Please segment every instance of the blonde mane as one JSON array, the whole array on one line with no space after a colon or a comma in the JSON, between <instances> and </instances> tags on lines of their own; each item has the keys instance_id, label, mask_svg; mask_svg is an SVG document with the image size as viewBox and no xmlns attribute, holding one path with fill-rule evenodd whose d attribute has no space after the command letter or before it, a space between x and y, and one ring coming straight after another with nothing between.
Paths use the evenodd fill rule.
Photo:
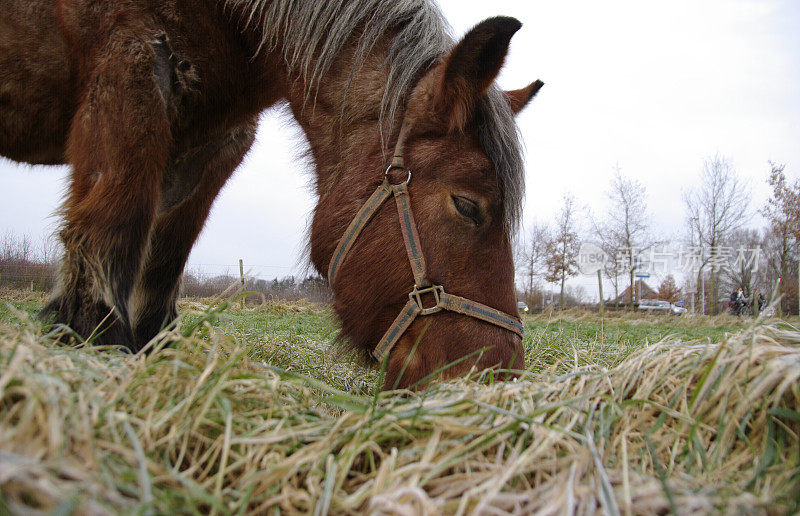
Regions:
<instances>
[{"instance_id":1,"label":"blonde mane","mask_svg":"<svg viewBox=\"0 0 800 516\"><path fill-rule=\"evenodd\" d=\"M292 73L297 74L303 82L308 96L312 98L321 79L351 39L357 35L358 43L351 78L362 60L389 30L394 34L386 60L388 75L381 106L380 137L383 141L395 118L402 112L407 96L420 74L443 56L453 45L449 27L437 5L432 0L328 0L309 2L294 0L224 0L226 10L236 14L241 31L255 31L260 43L256 53L266 48L273 49L281 42L284 59ZM505 214L510 227L515 229L520 216L524 186L524 172L521 145L513 115L501 91L493 86L476 109L476 121L480 144L494 165L503 190Z\"/></svg>"}]
</instances>

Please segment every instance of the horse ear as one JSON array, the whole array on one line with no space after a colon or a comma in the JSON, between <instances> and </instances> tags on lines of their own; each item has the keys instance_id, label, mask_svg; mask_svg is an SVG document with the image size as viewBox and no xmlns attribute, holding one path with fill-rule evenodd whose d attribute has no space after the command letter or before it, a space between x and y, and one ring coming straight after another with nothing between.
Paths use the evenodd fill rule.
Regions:
<instances>
[{"instance_id":1,"label":"horse ear","mask_svg":"<svg viewBox=\"0 0 800 516\"><path fill-rule=\"evenodd\" d=\"M478 99L487 90L498 74L504 62L511 37L520 29L521 23L513 17L494 17L483 21L468 32L447 57L439 88L434 98L435 105L441 116L449 122L450 129L460 129L464 127Z\"/></svg>"},{"instance_id":2,"label":"horse ear","mask_svg":"<svg viewBox=\"0 0 800 516\"><path fill-rule=\"evenodd\" d=\"M506 91L505 95L508 101L510 107L513 113L517 114L523 110L538 92L544 84L541 80L537 80L521 89L510 91Z\"/></svg>"}]
</instances>

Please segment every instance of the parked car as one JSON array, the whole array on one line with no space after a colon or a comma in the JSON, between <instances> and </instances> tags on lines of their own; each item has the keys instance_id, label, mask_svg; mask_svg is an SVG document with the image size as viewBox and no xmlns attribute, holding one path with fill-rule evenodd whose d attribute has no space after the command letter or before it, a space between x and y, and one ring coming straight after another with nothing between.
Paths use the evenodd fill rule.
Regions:
<instances>
[{"instance_id":1,"label":"parked car","mask_svg":"<svg viewBox=\"0 0 800 516\"><path fill-rule=\"evenodd\" d=\"M520 314L528 313L529 312L529 308L525 302L519 301L517 305L518 305L518 310Z\"/></svg>"},{"instance_id":2,"label":"parked car","mask_svg":"<svg viewBox=\"0 0 800 516\"><path fill-rule=\"evenodd\" d=\"M685 307L676 305L677 304L672 304L671 307L671 313L674 315L682 315L688 312L688 311Z\"/></svg>"},{"instance_id":3,"label":"parked car","mask_svg":"<svg viewBox=\"0 0 800 516\"><path fill-rule=\"evenodd\" d=\"M668 313L674 315L682 315L688 311L685 308L678 306L667 301L647 299L640 301L638 306L639 310L651 313Z\"/></svg>"}]
</instances>

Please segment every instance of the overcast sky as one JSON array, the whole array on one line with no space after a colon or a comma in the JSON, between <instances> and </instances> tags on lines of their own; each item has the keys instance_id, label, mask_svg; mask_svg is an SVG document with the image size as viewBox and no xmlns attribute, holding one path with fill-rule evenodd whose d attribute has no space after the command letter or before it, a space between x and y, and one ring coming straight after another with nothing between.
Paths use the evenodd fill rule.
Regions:
<instances>
[{"instance_id":1,"label":"overcast sky","mask_svg":"<svg viewBox=\"0 0 800 516\"><path fill-rule=\"evenodd\" d=\"M524 24L512 41L511 51L499 81L503 89L516 89L540 77L546 84L533 103L518 119L527 150L527 196L523 220L553 221L566 191L574 195L578 203L601 215L615 164L646 187L655 229L665 238L681 236L684 216L681 191L696 185L704 159L717 153L728 158L741 176L749 179L753 187L752 205L762 205L767 195L768 160L786 164L789 177L800 174L800 3L796 0L680 0L669 2L594 0L556 2L508 0L480 1L444 0L439 3L458 36L486 17L500 14L515 16ZM190 267L208 273L235 271L240 257L254 274L267 278L302 272L305 230L314 201L307 186L309 177L302 161L303 141L295 124L284 114L269 110L262 118L257 144L218 198L208 222L190 258ZM58 222L52 215L64 190L65 168L19 166L0 159L0 233L26 234L36 239L53 232Z\"/></svg>"}]
</instances>

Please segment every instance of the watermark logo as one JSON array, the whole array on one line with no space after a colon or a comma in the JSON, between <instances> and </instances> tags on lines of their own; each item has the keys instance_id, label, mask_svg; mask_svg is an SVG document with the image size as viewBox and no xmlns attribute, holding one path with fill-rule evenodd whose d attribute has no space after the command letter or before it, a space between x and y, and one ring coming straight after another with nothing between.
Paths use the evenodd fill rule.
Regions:
<instances>
[{"instance_id":1,"label":"watermark logo","mask_svg":"<svg viewBox=\"0 0 800 516\"><path fill-rule=\"evenodd\" d=\"M646 248L636 247L626 247L614 249L608 253L596 244L588 242L582 244L579 250L578 261L580 272L587 275L594 274L601 269L611 274L623 275L629 273L632 269L641 274L664 274L678 271L685 274L696 274L700 270L719 272L748 271L754 274L758 273L761 256L761 247L750 248L746 247L717 246L709 248L697 246L658 244Z\"/></svg>"},{"instance_id":2,"label":"watermark logo","mask_svg":"<svg viewBox=\"0 0 800 516\"><path fill-rule=\"evenodd\" d=\"M581 244L578 255L578 265L581 273L587 275L595 274L599 270L603 270L608 260L608 255L601 247L593 243L587 242Z\"/></svg>"}]
</instances>

